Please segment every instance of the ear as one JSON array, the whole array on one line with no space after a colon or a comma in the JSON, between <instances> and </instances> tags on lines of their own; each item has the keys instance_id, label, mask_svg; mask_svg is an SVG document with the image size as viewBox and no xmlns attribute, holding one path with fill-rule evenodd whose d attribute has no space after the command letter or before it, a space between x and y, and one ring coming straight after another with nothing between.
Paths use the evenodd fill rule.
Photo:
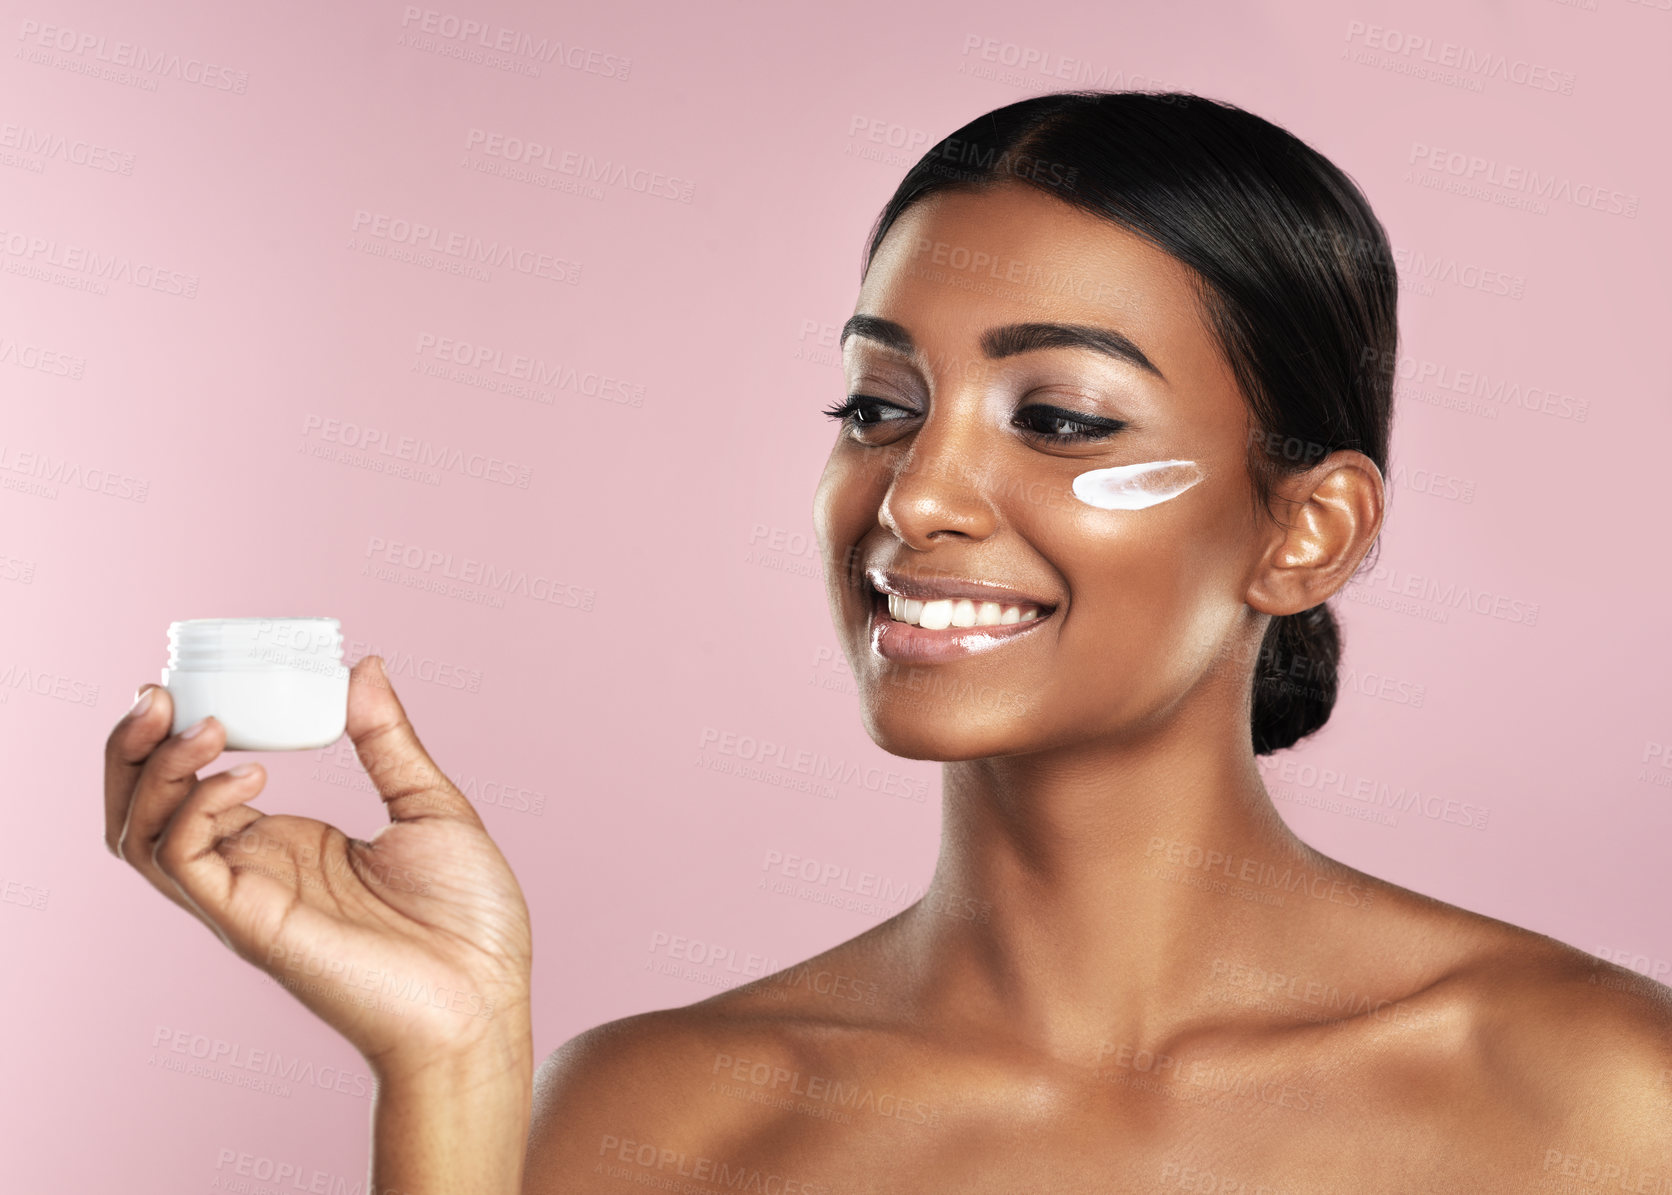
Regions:
<instances>
[{"instance_id":1,"label":"ear","mask_svg":"<svg viewBox=\"0 0 1672 1195\"><path fill-rule=\"evenodd\" d=\"M1308 470L1279 478L1273 485L1271 537L1244 598L1254 610L1275 615L1297 613L1322 603L1347 583L1379 535L1385 511L1385 484L1380 470L1368 456L1353 450L1336 450Z\"/></svg>"}]
</instances>

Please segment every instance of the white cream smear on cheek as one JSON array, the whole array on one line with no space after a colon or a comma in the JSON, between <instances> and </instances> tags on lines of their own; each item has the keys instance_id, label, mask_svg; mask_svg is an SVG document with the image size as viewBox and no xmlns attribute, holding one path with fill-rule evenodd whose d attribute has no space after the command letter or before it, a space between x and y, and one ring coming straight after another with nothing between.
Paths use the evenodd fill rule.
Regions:
<instances>
[{"instance_id":1,"label":"white cream smear on cheek","mask_svg":"<svg viewBox=\"0 0 1672 1195\"><path fill-rule=\"evenodd\" d=\"M1139 510L1169 500L1181 494L1203 479L1205 473L1194 461L1170 459L1093 470L1077 475L1072 486L1075 496L1092 507L1110 510Z\"/></svg>"}]
</instances>

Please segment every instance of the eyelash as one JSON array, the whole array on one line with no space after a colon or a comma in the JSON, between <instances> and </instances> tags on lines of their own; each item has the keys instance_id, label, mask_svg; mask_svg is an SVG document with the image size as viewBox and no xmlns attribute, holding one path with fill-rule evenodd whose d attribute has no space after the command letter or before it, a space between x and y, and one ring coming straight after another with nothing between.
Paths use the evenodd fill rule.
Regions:
<instances>
[{"instance_id":1,"label":"eyelash","mask_svg":"<svg viewBox=\"0 0 1672 1195\"><path fill-rule=\"evenodd\" d=\"M1042 412L1052 423L1071 423L1091 430L1076 432L1042 432L1027 428L1021 429L1028 435L1042 442L1057 444L1098 441L1108 438L1127 426L1125 421L1094 418L1046 404L1031 404L1017 413L1017 419L1028 412ZM854 417L871 405L899 410L905 409L866 395L850 395L845 403L825 409L822 413L848 426L857 427L877 426L877 423L864 424Z\"/></svg>"}]
</instances>

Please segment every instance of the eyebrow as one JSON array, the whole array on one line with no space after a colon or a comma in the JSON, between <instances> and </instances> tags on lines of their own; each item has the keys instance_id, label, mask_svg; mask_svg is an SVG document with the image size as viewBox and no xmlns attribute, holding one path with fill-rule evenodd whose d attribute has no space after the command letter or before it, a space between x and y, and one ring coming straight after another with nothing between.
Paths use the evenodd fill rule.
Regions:
<instances>
[{"instance_id":1,"label":"eyebrow","mask_svg":"<svg viewBox=\"0 0 1672 1195\"><path fill-rule=\"evenodd\" d=\"M1136 344L1120 332L1098 326L1044 322L1026 322L999 326L986 330L980 337L981 348L987 358L998 359L1047 348L1066 347L1085 348L1136 366L1165 381L1165 377ZM879 317L860 314L847 319L842 330L838 346L843 346L851 336L862 336L913 358L920 357L919 350L906 328L897 322Z\"/></svg>"}]
</instances>

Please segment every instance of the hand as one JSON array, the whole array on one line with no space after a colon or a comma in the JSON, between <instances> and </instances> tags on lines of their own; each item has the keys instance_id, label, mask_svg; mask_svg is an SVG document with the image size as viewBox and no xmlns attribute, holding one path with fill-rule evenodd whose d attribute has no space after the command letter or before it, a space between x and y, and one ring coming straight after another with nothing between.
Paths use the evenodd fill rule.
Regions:
<instances>
[{"instance_id":1,"label":"hand","mask_svg":"<svg viewBox=\"0 0 1672 1195\"><path fill-rule=\"evenodd\" d=\"M350 675L346 731L392 819L369 842L350 838L333 826L311 818L264 814L247 803L264 789L265 770L254 761L198 779L224 747L225 730L214 717L171 737L172 703L167 689L149 685L107 739L105 773L106 843L158 890L201 920L234 952L268 973L355 1046L380 1076L411 1073L483 1048L514 1049L527 1038L531 940L528 912L518 883L472 805L431 760L412 728L376 656L357 662Z\"/></svg>"}]
</instances>

